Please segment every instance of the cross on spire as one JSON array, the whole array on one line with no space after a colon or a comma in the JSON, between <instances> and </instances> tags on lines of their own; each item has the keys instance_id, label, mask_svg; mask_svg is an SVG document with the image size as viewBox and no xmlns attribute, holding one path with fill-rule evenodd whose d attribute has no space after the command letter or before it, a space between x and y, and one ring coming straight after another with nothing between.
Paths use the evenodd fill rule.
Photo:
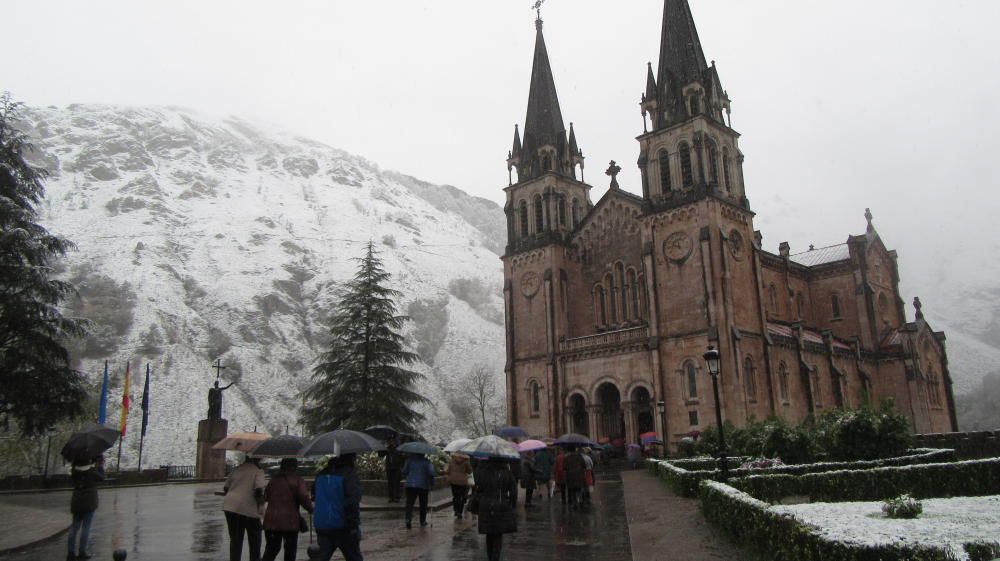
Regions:
<instances>
[{"instance_id":1,"label":"cross on spire","mask_svg":"<svg viewBox=\"0 0 1000 561\"><path fill-rule=\"evenodd\" d=\"M543 4L545 0L538 0L534 3L533 8L536 12L537 16L537 20L539 23L541 22L540 9Z\"/></svg>"},{"instance_id":2,"label":"cross on spire","mask_svg":"<svg viewBox=\"0 0 1000 561\"><path fill-rule=\"evenodd\" d=\"M617 165L613 159L610 163L609 167L606 171L606 175L611 176L611 183L610 185L611 189L619 189L619 184L617 180L617 175L621 172L621 167Z\"/></svg>"},{"instance_id":3,"label":"cross on spire","mask_svg":"<svg viewBox=\"0 0 1000 561\"><path fill-rule=\"evenodd\" d=\"M221 364L221 359L217 359L215 363L211 368L216 369L217 373L217 380L219 379L221 374L221 370L227 368Z\"/></svg>"}]
</instances>

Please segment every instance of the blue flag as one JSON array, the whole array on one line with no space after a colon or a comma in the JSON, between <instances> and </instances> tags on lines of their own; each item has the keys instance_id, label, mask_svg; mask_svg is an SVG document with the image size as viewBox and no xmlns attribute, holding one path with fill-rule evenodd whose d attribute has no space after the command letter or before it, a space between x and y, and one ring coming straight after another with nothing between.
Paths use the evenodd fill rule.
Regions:
<instances>
[{"instance_id":1,"label":"blue flag","mask_svg":"<svg viewBox=\"0 0 1000 561\"><path fill-rule=\"evenodd\" d=\"M142 399L141 404L141 408L143 413L141 429L141 435L145 436L147 429L149 414L150 375L150 366L147 362L146 374Z\"/></svg>"},{"instance_id":2,"label":"blue flag","mask_svg":"<svg viewBox=\"0 0 1000 561\"><path fill-rule=\"evenodd\" d=\"M103 426L106 422L107 412L107 405L109 385L108 361L105 361L103 380L100 399L99 410L98 424Z\"/></svg>"}]
</instances>

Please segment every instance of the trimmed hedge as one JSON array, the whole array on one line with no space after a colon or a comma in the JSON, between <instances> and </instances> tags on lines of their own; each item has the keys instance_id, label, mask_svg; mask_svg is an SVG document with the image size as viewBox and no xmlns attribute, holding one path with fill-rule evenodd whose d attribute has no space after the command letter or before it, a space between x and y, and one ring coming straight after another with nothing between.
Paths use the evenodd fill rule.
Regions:
<instances>
[{"instance_id":1,"label":"trimmed hedge","mask_svg":"<svg viewBox=\"0 0 1000 561\"><path fill-rule=\"evenodd\" d=\"M851 462L829 462L781 466L766 468L753 468L741 469L737 467L731 467L729 471L731 479L760 475L780 474L792 476L841 470L858 470L892 466L901 466L953 461L956 457L953 450L915 449L911 455L878 460ZM677 495L687 497L694 497L698 495L698 486L702 480L721 480L721 473L714 468L715 459L696 458L689 460L649 461L650 470L666 482ZM728 465L737 466L747 458L731 458ZM800 493L786 493L785 496Z\"/></svg>"},{"instance_id":2,"label":"trimmed hedge","mask_svg":"<svg viewBox=\"0 0 1000 561\"><path fill-rule=\"evenodd\" d=\"M944 549L926 546L883 545L865 546L834 541L824 537L815 529L785 514L775 512L765 503L722 483L705 480L700 486L701 507L707 519L717 525L738 543L749 549L759 559L771 561L954 561L954 557ZM989 561L1000 548L999 544L967 544L965 548L972 561Z\"/></svg>"},{"instance_id":3,"label":"trimmed hedge","mask_svg":"<svg viewBox=\"0 0 1000 561\"><path fill-rule=\"evenodd\" d=\"M1000 458L984 460L875 468L864 470L842 470L798 475L776 474L755 475L731 480L733 486L761 500L776 502L787 496L807 496L814 502L880 501L908 493L917 498L942 498L958 496L978 496L1000 494Z\"/></svg>"}]
</instances>

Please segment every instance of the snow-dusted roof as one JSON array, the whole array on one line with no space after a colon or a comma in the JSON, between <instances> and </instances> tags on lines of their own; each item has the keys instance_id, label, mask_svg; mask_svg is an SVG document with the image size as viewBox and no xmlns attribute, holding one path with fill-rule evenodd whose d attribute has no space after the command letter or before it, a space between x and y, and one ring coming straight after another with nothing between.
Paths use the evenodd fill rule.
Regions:
<instances>
[{"instance_id":1,"label":"snow-dusted roof","mask_svg":"<svg viewBox=\"0 0 1000 561\"><path fill-rule=\"evenodd\" d=\"M790 260L796 263L809 267L850 259L850 253L848 245L845 243L832 246L810 250L802 253L791 255Z\"/></svg>"}]
</instances>

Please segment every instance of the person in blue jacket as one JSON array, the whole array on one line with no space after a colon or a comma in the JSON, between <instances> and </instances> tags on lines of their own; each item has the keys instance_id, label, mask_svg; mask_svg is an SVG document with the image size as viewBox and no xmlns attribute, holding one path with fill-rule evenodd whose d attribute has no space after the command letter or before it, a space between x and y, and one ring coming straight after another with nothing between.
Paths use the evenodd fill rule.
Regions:
<instances>
[{"instance_id":1,"label":"person in blue jacket","mask_svg":"<svg viewBox=\"0 0 1000 561\"><path fill-rule=\"evenodd\" d=\"M355 454L347 454L331 459L330 463L318 474L313 487L314 505L314 526L320 551L319 560L330 561L337 548L342 552L346 561L363 561L360 545L362 534L360 524L360 506L362 495L362 487L354 466Z\"/></svg>"},{"instance_id":2,"label":"person in blue jacket","mask_svg":"<svg viewBox=\"0 0 1000 561\"><path fill-rule=\"evenodd\" d=\"M419 497L420 507L419 515L421 528L427 526L428 499L430 490L434 487L435 479L435 470L433 465L425 456L417 454L409 454L401 472L405 479L406 505L405 511L406 528L411 530L414 503Z\"/></svg>"}]
</instances>

